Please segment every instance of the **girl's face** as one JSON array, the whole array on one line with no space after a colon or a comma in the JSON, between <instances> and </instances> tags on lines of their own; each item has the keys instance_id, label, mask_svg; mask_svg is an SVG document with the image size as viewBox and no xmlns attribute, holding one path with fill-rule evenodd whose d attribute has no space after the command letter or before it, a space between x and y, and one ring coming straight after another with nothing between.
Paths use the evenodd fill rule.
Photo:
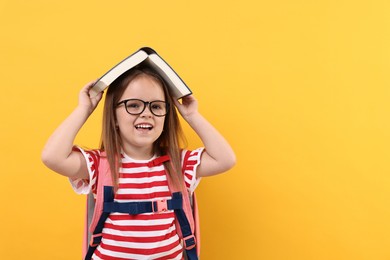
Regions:
<instances>
[{"instance_id":1,"label":"girl's face","mask_svg":"<svg viewBox=\"0 0 390 260\"><path fill-rule=\"evenodd\" d=\"M128 101L125 106L124 102L116 108L117 127L122 141L122 148L126 154L135 159L149 159L153 154L153 144L159 137L162 133L165 119L165 116L155 116L150 110L151 105L154 113L160 113L160 105L165 103L158 102L151 104L144 104L139 101ZM130 99L137 99L145 102L160 101L165 101L164 92L162 87L158 81L151 77L146 75L140 75L130 82L120 99L119 102ZM143 112L137 115L128 114L127 110L131 112L138 111L139 107L142 111L142 106L146 106Z\"/></svg>"}]
</instances>

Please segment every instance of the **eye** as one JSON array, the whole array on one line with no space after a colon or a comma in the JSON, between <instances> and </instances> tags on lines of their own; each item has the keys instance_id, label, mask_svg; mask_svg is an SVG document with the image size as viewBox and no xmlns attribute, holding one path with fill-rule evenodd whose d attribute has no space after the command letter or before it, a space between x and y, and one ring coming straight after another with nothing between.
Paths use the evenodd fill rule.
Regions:
<instances>
[{"instance_id":1,"label":"eye","mask_svg":"<svg viewBox=\"0 0 390 260\"><path fill-rule=\"evenodd\" d=\"M156 103L158 102L153 102L151 106L153 110L158 110L163 109L163 107L161 103L160 102Z\"/></svg>"},{"instance_id":2,"label":"eye","mask_svg":"<svg viewBox=\"0 0 390 260\"><path fill-rule=\"evenodd\" d=\"M129 100L126 104L127 107L130 108L135 109L140 107L141 105L139 101Z\"/></svg>"}]
</instances>

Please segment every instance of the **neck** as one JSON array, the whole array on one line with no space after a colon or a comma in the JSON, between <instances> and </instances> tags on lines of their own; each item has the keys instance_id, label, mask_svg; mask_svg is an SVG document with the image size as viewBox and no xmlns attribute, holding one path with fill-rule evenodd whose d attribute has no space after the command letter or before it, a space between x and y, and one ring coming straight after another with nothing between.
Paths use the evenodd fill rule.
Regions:
<instances>
[{"instance_id":1,"label":"neck","mask_svg":"<svg viewBox=\"0 0 390 260\"><path fill-rule=\"evenodd\" d=\"M124 147L122 148L128 157L138 160L147 160L153 157L154 155L153 147L144 147L146 148L140 147L135 148L133 147Z\"/></svg>"}]
</instances>

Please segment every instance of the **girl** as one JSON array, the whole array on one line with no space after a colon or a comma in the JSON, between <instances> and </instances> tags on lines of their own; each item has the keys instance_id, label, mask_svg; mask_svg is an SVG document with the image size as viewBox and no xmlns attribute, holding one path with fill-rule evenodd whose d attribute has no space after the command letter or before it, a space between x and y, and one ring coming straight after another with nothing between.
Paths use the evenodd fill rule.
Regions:
<instances>
[{"instance_id":1,"label":"girl","mask_svg":"<svg viewBox=\"0 0 390 260\"><path fill-rule=\"evenodd\" d=\"M158 199L170 199L170 194L166 174L170 174L177 185L184 183L189 192L193 192L201 178L218 174L228 170L235 165L235 155L228 143L220 134L198 111L197 101L192 95L183 98L181 103L171 97L163 80L157 75L145 68L137 67L128 71L112 83L108 89L105 100L103 115L102 144L99 150L85 150L73 145L76 135L98 104L102 97L102 93L94 97L89 97L89 91L95 82L90 82L80 90L78 106L51 135L42 152L42 160L47 167L60 174L68 177L77 193L88 194L91 190L95 195L98 178L97 166L103 151L108 161L115 190L115 202L150 201ZM183 248L176 230L173 211L169 210L163 214L146 213L135 215L111 212L104 225L101 243L94 252L92 259L183 259ZM180 123L175 107L184 119L189 124L202 140L204 147L191 151L181 149L182 139ZM145 166L150 161L164 155L169 155L170 162L155 166ZM185 165L185 169L180 168Z\"/></svg>"}]
</instances>

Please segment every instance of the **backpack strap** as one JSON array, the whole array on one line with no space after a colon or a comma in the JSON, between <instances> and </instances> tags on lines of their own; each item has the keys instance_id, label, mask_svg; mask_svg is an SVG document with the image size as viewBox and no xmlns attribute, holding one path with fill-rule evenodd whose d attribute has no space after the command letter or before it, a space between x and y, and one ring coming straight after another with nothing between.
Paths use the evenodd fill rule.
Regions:
<instances>
[{"instance_id":1,"label":"backpack strap","mask_svg":"<svg viewBox=\"0 0 390 260\"><path fill-rule=\"evenodd\" d=\"M116 202L110 201L108 202L104 201L103 212L106 213L110 213L114 212L127 214L134 215L146 213L153 213L164 212L168 210L176 210L182 208L182 197L177 197L169 200L164 200L166 199L154 201L126 202Z\"/></svg>"},{"instance_id":2,"label":"backpack strap","mask_svg":"<svg viewBox=\"0 0 390 260\"><path fill-rule=\"evenodd\" d=\"M86 205L86 212L85 216L84 233L82 250L82 255L83 257L86 256L88 249L89 245L89 241L92 234L91 233L89 229L90 226L92 221L93 215L95 208L95 199L91 191L87 196Z\"/></svg>"},{"instance_id":3,"label":"backpack strap","mask_svg":"<svg viewBox=\"0 0 390 260\"><path fill-rule=\"evenodd\" d=\"M109 215L109 212L104 212L104 210L101 214L94 231L93 232L91 236L90 244L86 255L85 258L87 260L91 259L94 252L97 247L100 243L102 238L102 232L104 225L105 222ZM105 186L104 189L104 203L108 202L113 201L114 197L113 187L111 186ZM97 208L98 204L96 204Z\"/></svg>"},{"instance_id":4,"label":"backpack strap","mask_svg":"<svg viewBox=\"0 0 390 260\"><path fill-rule=\"evenodd\" d=\"M197 247L197 240L194 234L194 226L191 226L191 222L189 221L194 219L188 216L184 209L185 199L183 201L183 207L179 209L175 210L176 220L179 224L180 229L181 233L181 237L183 241L183 248L184 246L186 256L188 260L198 260ZM182 197L182 193L180 192L176 192L171 195L175 198ZM192 217L192 211L190 214L191 214Z\"/></svg>"},{"instance_id":5,"label":"backpack strap","mask_svg":"<svg viewBox=\"0 0 390 260\"><path fill-rule=\"evenodd\" d=\"M84 242L83 253L85 260L91 259L95 250L100 243L102 238L102 232L104 224L110 213L115 211L119 203L114 203L114 192L110 169L105 152L101 152L98 166L96 200L93 197L92 193L88 194L87 205L87 221L86 230L87 236L84 241L90 241L88 246L88 242ZM168 204L173 209L177 208L180 203L180 207L182 203L177 200L173 201L165 201L165 209L163 201L150 202L149 206L145 204L141 206L142 203L138 205L127 205L131 209L139 207L141 208L150 207L153 210L149 212L156 212L165 210L168 208ZM148 166L151 167L159 165L166 161L170 160L169 156L165 155L157 158L149 162ZM139 214L143 212L134 210L135 214ZM119 205L122 209L126 207L126 205Z\"/></svg>"},{"instance_id":6,"label":"backpack strap","mask_svg":"<svg viewBox=\"0 0 390 260\"><path fill-rule=\"evenodd\" d=\"M111 212L119 212L131 214L139 214L149 212L158 212L168 210L174 210L176 217L176 225L179 236L183 241L183 245L186 256L188 260L198 260L199 250L199 234L195 237L195 225L198 215L196 210L194 221L193 209L191 205L190 197L184 182L182 188L176 188L169 174L167 174L168 183L172 196L172 200L161 200L150 202L141 202L119 203L114 202L114 193L110 171L108 163L104 153L102 152L99 163L98 169L97 190L96 201L94 201L92 194L88 194L88 209L93 208L89 205L94 204L93 214L92 218L87 215L87 219L90 219L90 224L86 226L91 234L87 237L90 241L88 249L85 254L85 260L90 260L95 250L100 243L102 238L102 231L106 220ZM148 165L150 167L156 166L170 160L169 156L165 155L152 160ZM188 162L189 152L186 152L183 162ZM194 195L192 195L194 206L196 202ZM183 165L182 168L184 172L186 165Z\"/></svg>"},{"instance_id":7,"label":"backpack strap","mask_svg":"<svg viewBox=\"0 0 390 260\"><path fill-rule=\"evenodd\" d=\"M199 229L194 225L198 223L198 216L197 207L193 208L191 204L196 205L196 199L192 193L191 197L184 181L182 187L177 188L174 184L169 174L167 176L169 187L172 193L172 198L182 198L183 204L182 208L174 210L176 217L176 226L178 230L178 235L182 240L185 253L188 260L198 260L198 256L200 251L200 237L197 231ZM184 179L184 171L187 165L186 164L190 155L190 151L186 151L183 159L182 172Z\"/></svg>"},{"instance_id":8,"label":"backpack strap","mask_svg":"<svg viewBox=\"0 0 390 260\"><path fill-rule=\"evenodd\" d=\"M94 200L91 192L88 196L88 204L87 211L93 209L93 213L92 217L88 217L88 211L86 216L91 220L85 228L88 228L89 234L88 238L89 244L88 248L85 254L85 260L91 259L93 253L96 248L100 243L102 236L102 230L104 226L105 221L110 214L103 212L103 208L104 202L109 202L114 200L114 194L112 182L109 165L106 156L103 151L100 156L99 164L97 168L98 170L97 181L96 200ZM92 208L91 204L94 206Z\"/></svg>"}]
</instances>

